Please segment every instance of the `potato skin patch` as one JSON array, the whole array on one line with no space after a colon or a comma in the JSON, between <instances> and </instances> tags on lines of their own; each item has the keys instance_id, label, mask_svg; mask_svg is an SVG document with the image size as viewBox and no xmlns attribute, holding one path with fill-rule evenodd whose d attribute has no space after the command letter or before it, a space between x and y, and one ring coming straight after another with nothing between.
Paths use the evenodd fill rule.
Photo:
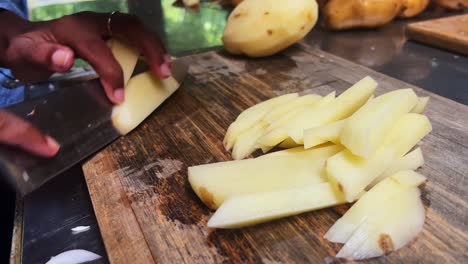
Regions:
<instances>
[{"instance_id":1,"label":"potato skin patch","mask_svg":"<svg viewBox=\"0 0 468 264\"><path fill-rule=\"evenodd\" d=\"M393 251L394 251L394 246L392 238L387 234L380 234L378 242L379 247L381 248L384 254L387 254Z\"/></svg>"},{"instance_id":2,"label":"potato skin patch","mask_svg":"<svg viewBox=\"0 0 468 264\"><path fill-rule=\"evenodd\" d=\"M204 187L200 187L199 190L200 197L203 202L210 208L212 209L216 209L216 205L214 201L214 197L212 193L211 193Z\"/></svg>"}]
</instances>

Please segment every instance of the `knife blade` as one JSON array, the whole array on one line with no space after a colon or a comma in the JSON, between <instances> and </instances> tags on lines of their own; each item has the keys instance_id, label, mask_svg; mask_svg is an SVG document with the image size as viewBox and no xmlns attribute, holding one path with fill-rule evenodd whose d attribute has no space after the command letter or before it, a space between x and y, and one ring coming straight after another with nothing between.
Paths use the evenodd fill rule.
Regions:
<instances>
[{"instance_id":1,"label":"knife blade","mask_svg":"<svg viewBox=\"0 0 468 264\"><path fill-rule=\"evenodd\" d=\"M113 106L107 98L98 79L84 81L68 82L55 92L43 97L33 99L7 108L11 112L27 120L58 141L61 147L57 155L51 158L43 158L35 156L19 149L4 145L0 145L0 173L22 196L36 189L51 179L104 147L122 135L114 128L111 118ZM180 87L189 67L180 59L173 61L172 70L173 76L178 82ZM140 73L141 69L136 71Z\"/></svg>"}]
</instances>

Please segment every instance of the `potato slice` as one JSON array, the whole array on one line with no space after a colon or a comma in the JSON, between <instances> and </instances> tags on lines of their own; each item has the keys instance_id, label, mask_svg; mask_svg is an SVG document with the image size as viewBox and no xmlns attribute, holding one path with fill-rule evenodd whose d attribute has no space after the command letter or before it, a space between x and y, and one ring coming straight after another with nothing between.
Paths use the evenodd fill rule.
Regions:
<instances>
[{"instance_id":1,"label":"potato slice","mask_svg":"<svg viewBox=\"0 0 468 264\"><path fill-rule=\"evenodd\" d=\"M303 135L305 129L316 127L343 119L348 117L366 103L373 94L378 85L376 81L369 77L365 77L338 96L332 103L320 108L306 111L299 116L293 119L286 124L284 126L289 136L298 144L303 144Z\"/></svg>"},{"instance_id":2,"label":"potato slice","mask_svg":"<svg viewBox=\"0 0 468 264\"><path fill-rule=\"evenodd\" d=\"M336 257L357 260L367 259L384 255L401 248L415 238L422 229L425 219L424 208L420 196L420 192L418 188L410 188L402 192L388 203L382 206L378 213L372 212L375 215L366 219L352 235L350 238L339 252Z\"/></svg>"},{"instance_id":3,"label":"potato slice","mask_svg":"<svg viewBox=\"0 0 468 264\"><path fill-rule=\"evenodd\" d=\"M267 146L259 145L259 147L257 143L258 148L259 148L261 149L263 153L267 153L268 152L275 147L270 146Z\"/></svg>"},{"instance_id":4,"label":"potato slice","mask_svg":"<svg viewBox=\"0 0 468 264\"><path fill-rule=\"evenodd\" d=\"M322 144L326 142L332 142L336 144L341 144L340 139L342 129L347 119L342 120L338 121L321 126L313 128L307 129L304 132L304 148L308 148L316 146ZM374 99L374 94L368 100L365 105L369 104L370 101Z\"/></svg>"},{"instance_id":5,"label":"potato slice","mask_svg":"<svg viewBox=\"0 0 468 264\"><path fill-rule=\"evenodd\" d=\"M397 156L400 157L404 156L407 153L423 138L432 131L432 126L427 116L419 114L412 113L408 113L398 120L385 140L384 146L391 146L394 150Z\"/></svg>"},{"instance_id":6,"label":"potato slice","mask_svg":"<svg viewBox=\"0 0 468 264\"><path fill-rule=\"evenodd\" d=\"M279 106L276 108L271 110L271 112L267 113L263 119L266 123L271 123L286 113L290 112L293 110L305 105L313 105L319 102L322 98L322 96L314 94L308 94L310 95L306 95L298 97L283 105Z\"/></svg>"},{"instance_id":7,"label":"potato slice","mask_svg":"<svg viewBox=\"0 0 468 264\"><path fill-rule=\"evenodd\" d=\"M298 152L308 151L303 148L303 146L297 146L299 147L295 147L282 150L274 152L258 157L256 159L261 158L280 155L289 155ZM317 147L317 148L324 147L326 145L322 146ZM327 146L332 146L331 144ZM330 150L334 151L333 149Z\"/></svg>"},{"instance_id":8,"label":"potato slice","mask_svg":"<svg viewBox=\"0 0 468 264\"><path fill-rule=\"evenodd\" d=\"M416 105L418 98L412 89L400 89L382 95L372 100L357 111L352 116L348 118L341 131L340 142L349 150L356 155L364 158L368 158L372 156L382 144L385 138L397 120L407 113Z\"/></svg>"},{"instance_id":9,"label":"potato slice","mask_svg":"<svg viewBox=\"0 0 468 264\"><path fill-rule=\"evenodd\" d=\"M131 78L125 88L125 101L121 104L113 107L112 120L114 127L123 135L127 134L137 126L173 93L178 89L179 83L172 77L164 79L160 79L156 77L149 71L137 75Z\"/></svg>"},{"instance_id":10,"label":"potato slice","mask_svg":"<svg viewBox=\"0 0 468 264\"><path fill-rule=\"evenodd\" d=\"M386 210L386 205L391 203L397 197L406 189L411 188L415 188L425 180L424 177L412 171L402 171L391 177L387 178L376 185L366 193L329 229L325 235L326 239L332 242L339 243L345 243L366 219L380 214ZM408 181L399 180L404 178Z\"/></svg>"},{"instance_id":11,"label":"potato slice","mask_svg":"<svg viewBox=\"0 0 468 264\"><path fill-rule=\"evenodd\" d=\"M292 139L288 137L289 138L287 138L278 145L278 147L282 148L286 148L286 149L290 148L294 148L300 146L302 146L296 143Z\"/></svg>"},{"instance_id":12,"label":"potato slice","mask_svg":"<svg viewBox=\"0 0 468 264\"><path fill-rule=\"evenodd\" d=\"M204 203L209 207L213 209L217 208L229 197L236 195L271 191L305 186L325 181L324 166L326 159L331 156L342 150L341 146L326 146L321 148L316 148L304 151L300 151L286 155L272 154L266 155L260 158L235 161L230 161L204 165L189 167L188 172L188 178L192 188Z\"/></svg>"},{"instance_id":13,"label":"potato slice","mask_svg":"<svg viewBox=\"0 0 468 264\"><path fill-rule=\"evenodd\" d=\"M257 144L257 140L265 133L265 129L266 125L263 121L259 121L259 122L249 129L245 131L238 136L236 140L233 148L232 155L233 159L238 160L244 159L251 154L258 148L262 147ZM269 146L263 146L265 149Z\"/></svg>"},{"instance_id":14,"label":"potato slice","mask_svg":"<svg viewBox=\"0 0 468 264\"><path fill-rule=\"evenodd\" d=\"M400 158L404 155L412 148L426 135L431 131L432 127L427 117L419 114L410 113L406 114L396 122L385 142L375 155L366 160L353 154L348 150L344 150L327 160L327 173L330 181L337 185L337 188L343 192L348 201L353 201L358 194L362 191L377 177L393 164L394 161Z\"/></svg>"},{"instance_id":15,"label":"potato slice","mask_svg":"<svg viewBox=\"0 0 468 264\"><path fill-rule=\"evenodd\" d=\"M358 193L365 189L366 186L376 177L382 173L391 165L394 160L395 154L393 150L394 149L384 148L380 152L369 159L364 159L356 156L346 149L327 160L326 169L329 181L336 185L336 188L343 193L349 202L353 201Z\"/></svg>"},{"instance_id":16,"label":"potato slice","mask_svg":"<svg viewBox=\"0 0 468 264\"><path fill-rule=\"evenodd\" d=\"M426 177L412 170L403 170L405 171L400 171L396 173L391 176L391 179L406 187L417 187L425 182L427 179Z\"/></svg>"},{"instance_id":17,"label":"potato slice","mask_svg":"<svg viewBox=\"0 0 468 264\"><path fill-rule=\"evenodd\" d=\"M130 45L124 40L110 39L107 43L111 50L115 58L121 67L124 75L124 87L126 86L133 73L139 57L139 52L137 49Z\"/></svg>"},{"instance_id":18,"label":"potato slice","mask_svg":"<svg viewBox=\"0 0 468 264\"><path fill-rule=\"evenodd\" d=\"M345 124L345 120L341 120L326 125L308 129L304 131L304 148L306 149L322 144L326 142L332 142L336 144L340 144L340 135L342 128Z\"/></svg>"},{"instance_id":19,"label":"potato slice","mask_svg":"<svg viewBox=\"0 0 468 264\"><path fill-rule=\"evenodd\" d=\"M258 143L267 146L275 146L287 139L289 136L286 130L281 127L280 128L274 129L264 135L258 139Z\"/></svg>"},{"instance_id":20,"label":"potato slice","mask_svg":"<svg viewBox=\"0 0 468 264\"><path fill-rule=\"evenodd\" d=\"M341 204L345 202L343 199L336 195L332 187L329 183L325 182L308 186L290 189L244 195L234 196L225 201L211 218L208 223L208 227L213 228L238 228L261 223L285 217Z\"/></svg>"},{"instance_id":21,"label":"potato slice","mask_svg":"<svg viewBox=\"0 0 468 264\"><path fill-rule=\"evenodd\" d=\"M243 111L237 118L229 127L227 131L223 142L226 150L230 150L235 143L238 136L256 124L272 109L278 106L286 103L298 97L298 93L292 93L273 98L260 103L253 106Z\"/></svg>"},{"instance_id":22,"label":"potato slice","mask_svg":"<svg viewBox=\"0 0 468 264\"><path fill-rule=\"evenodd\" d=\"M319 100L317 103L300 106L290 111L285 113L277 118L276 120L272 120L269 125L267 129L268 132L274 131L273 130L281 127L289 121L299 115L305 111L309 109L317 109L326 105L332 102L335 98L336 92L334 91ZM273 145L274 146L277 144Z\"/></svg>"},{"instance_id":23,"label":"potato slice","mask_svg":"<svg viewBox=\"0 0 468 264\"><path fill-rule=\"evenodd\" d=\"M417 104L415 105L411 111L412 113L416 113L421 114L425 109L429 101L429 97L419 97L418 100Z\"/></svg>"},{"instance_id":24,"label":"potato slice","mask_svg":"<svg viewBox=\"0 0 468 264\"><path fill-rule=\"evenodd\" d=\"M233 54L245 54L251 57L259 57L272 55L284 49L300 40L312 29L316 22L318 17L318 7L316 1L308 0L291 0L287 1L265 0L245 0L236 7L229 16L222 39L226 50Z\"/></svg>"},{"instance_id":25,"label":"potato slice","mask_svg":"<svg viewBox=\"0 0 468 264\"><path fill-rule=\"evenodd\" d=\"M312 106L319 103L321 101L322 97L318 95L305 95L307 96L297 97L289 101L279 105L275 108L271 108L271 111L267 112L263 118L250 128L246 130L238 136L234 144L232 155L233 158L237 160L242 159L253 153L256 149L261 148L264 153L265 153L272 149L274 146L262 144L262 142L257 142L257 140L267 132L267 122L272 122L275 118L279 120L284 116L288 117L290 112L296 112L293 110L306 106Z\"/></svg>"},{"instance_id":26,"label":"potato slice","mask_svg":"<svg viewBox=\"0 0 468 264\"><path fill-rule=\"evenodd\" d=\"M288 93L290 94L286 94L274 97L256 104L240 113L236 120L241 120L245 118L249 117L252 115L254 115L253 112L258 111L269 111L273 108L291 101L299 97L299 93Z\"/></svg>"},{"instance_id":27,"label":"potato slice","mask_svg":"<svg viewBox=\"0 0 468 264\"><path fill-rule=\"evenodd\" d=\"M381 209L383 204L387 203L392 198L398 195L402 189L399 183L389 178L378 184L364 195L340 218L334 224L327 232L324 237L328 240L335 243L345 243L350 238L353 233L365 219L374 214L378 214Z\"/></svg>"},{"instance_id":28,"label":"potato slice","mask_svg":"<svg viewBox=\"0 0 468 264\"><path fill-rule=\"evenodd\" d=\"M259 144L270 146L275 146L285 140L289 137L288 132L287 132L292 123L300 126L301 116L308 112L316 111L329 105L335 100L335 91L326 96L321 99L318 103L311 105L305 106L285 114L273 123L271 123L267 130L268 132L258 140Z\"/></svg>"},{"instance_id":29,"label":"potato slice","mask_svg":"<svg viewBox=\"0 0 468 264\"><path fill-rule=\"evenodd\" d=\"M421 149L417 148L391 164L389 168L386 170L371 183L367 188L371 188L379 182L388 177L400 171L409 170L415 170L420 167L424 164L424 158Z\"/></svg>"},{"instance_id":30,"label":"potato slice","mask_svg":"<svg viewBox=\"0 0 468 264\"><path fill-rule=\"evenodd\" d=\"M322 152L324 156L330 156L328 157L334 156L330 154L336 151L334 148L326 148L332 146L336 146L342 150L345 148L340 145L338 145L331 143L326 143L321 145L312 148L306 149L305 150L303 146L299 146L269 153L265 155L257 157L257 159L260 158L267 157L275 155L288 155L293 154L297 152L301 152L308 151L312 149L328 149L329 153L327 155L327 152Z\"/></svg>"},{"instance_id":31,"label":"potato slice","mask_svg":"<svg viewBox=\"0 0 468 264\"><path fill-rule=\"evenodd\" d=\"M277 120L272 120L269 124L269 126L265 129L268 131L272 131L277 128L281 127L283 125L288 121L293 118L297 115L303 112L307 109L311 107L318 107L315 105L308 105L304 106L301 106L286 113L276 119Z\"/></svg>"}]
</instances>

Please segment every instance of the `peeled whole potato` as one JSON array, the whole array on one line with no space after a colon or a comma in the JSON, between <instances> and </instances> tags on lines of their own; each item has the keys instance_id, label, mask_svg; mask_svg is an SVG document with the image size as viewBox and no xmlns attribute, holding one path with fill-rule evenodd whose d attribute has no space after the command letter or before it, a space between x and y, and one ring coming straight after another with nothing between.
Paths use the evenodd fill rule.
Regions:
<instances>
[{"instance_id":1,"label":"peeled whole potato","mask_svg":"<svg viewBox=\"0 0 468 264\"><path fill-rule=\"evenodd\" d=\"M313 27L316 23L318 16L318 7L315 0L292 0L286 1L264 0L245 0L238 5L229 16L223 37L224 46L227 51L233 54L245 54L251 57L259 57L272 55L284 49L302 39Z\"/></svg>"},{"instance_id":2,"label":"peeled whole potato","mask_svg":"<svg viewBox=\"0 0 468 264\"><path fill-rule=\"evenodd\" d=\"M467 8L468 8L468 0L433 0L436 4L444 8L451 10L461 10Z\"/></svg>"},{"instance_id":3,"label":"peeled whole potato","mask_svg":"<svg viewBox=\"0 0 468 264\"><path fill-rule=\"evenodd\" d=\"M336 30L341 30L353 28L372 28L384 25L392 21L400 12L403 6L403 0L329 0L323 8L323 13L325 16L326 24L328 28Z\"/></svg>"},{"instance_id":4,"label":"peeled whole potato","mask_svg":"<svg viewBox=\"0 0 468 264\"><path fill-rule=\"evenodd\" d=\"M431 0L403 0L403 7L398 16L401 18L410 18L416 16L422 12L428 5L430 1Z\"/></svg>"}]
</instances>

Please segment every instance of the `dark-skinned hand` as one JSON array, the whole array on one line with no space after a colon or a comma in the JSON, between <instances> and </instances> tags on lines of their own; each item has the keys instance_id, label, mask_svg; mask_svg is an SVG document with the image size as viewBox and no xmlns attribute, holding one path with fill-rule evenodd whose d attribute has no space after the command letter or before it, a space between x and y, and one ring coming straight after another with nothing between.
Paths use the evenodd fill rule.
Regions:
<instances>
[{"instance_id":1,"label":"dark-skinned hand","mask_svg":"<svg viewBox=\"0 0 468 264\"><path fill-rule=\"evenodd\" d=\"M170 76L171 60L157 36L144 26L136 16L118 13L112 14L111 32L108 31L107 22L110 14L87 12L79 13L48 21L38 22L29 22L8 11L2 11L0 17L0 66L11 69L14 76L22 81L32 83L46 80L55 72L63 73L69 71L73 65L75 58L81 58L87 61L95 70L100 77L101 82L107 96L112 103L117 104L124 102L124 83L123 72L106 43L110 36L123 39L138 48L153 73L160 78L166 78ZM49 157L55 155L58 151L60 146L56 141L25 121L3 110L0 110L0 143L17 146L34 154Z\"/></svg>"}]
</instances>

